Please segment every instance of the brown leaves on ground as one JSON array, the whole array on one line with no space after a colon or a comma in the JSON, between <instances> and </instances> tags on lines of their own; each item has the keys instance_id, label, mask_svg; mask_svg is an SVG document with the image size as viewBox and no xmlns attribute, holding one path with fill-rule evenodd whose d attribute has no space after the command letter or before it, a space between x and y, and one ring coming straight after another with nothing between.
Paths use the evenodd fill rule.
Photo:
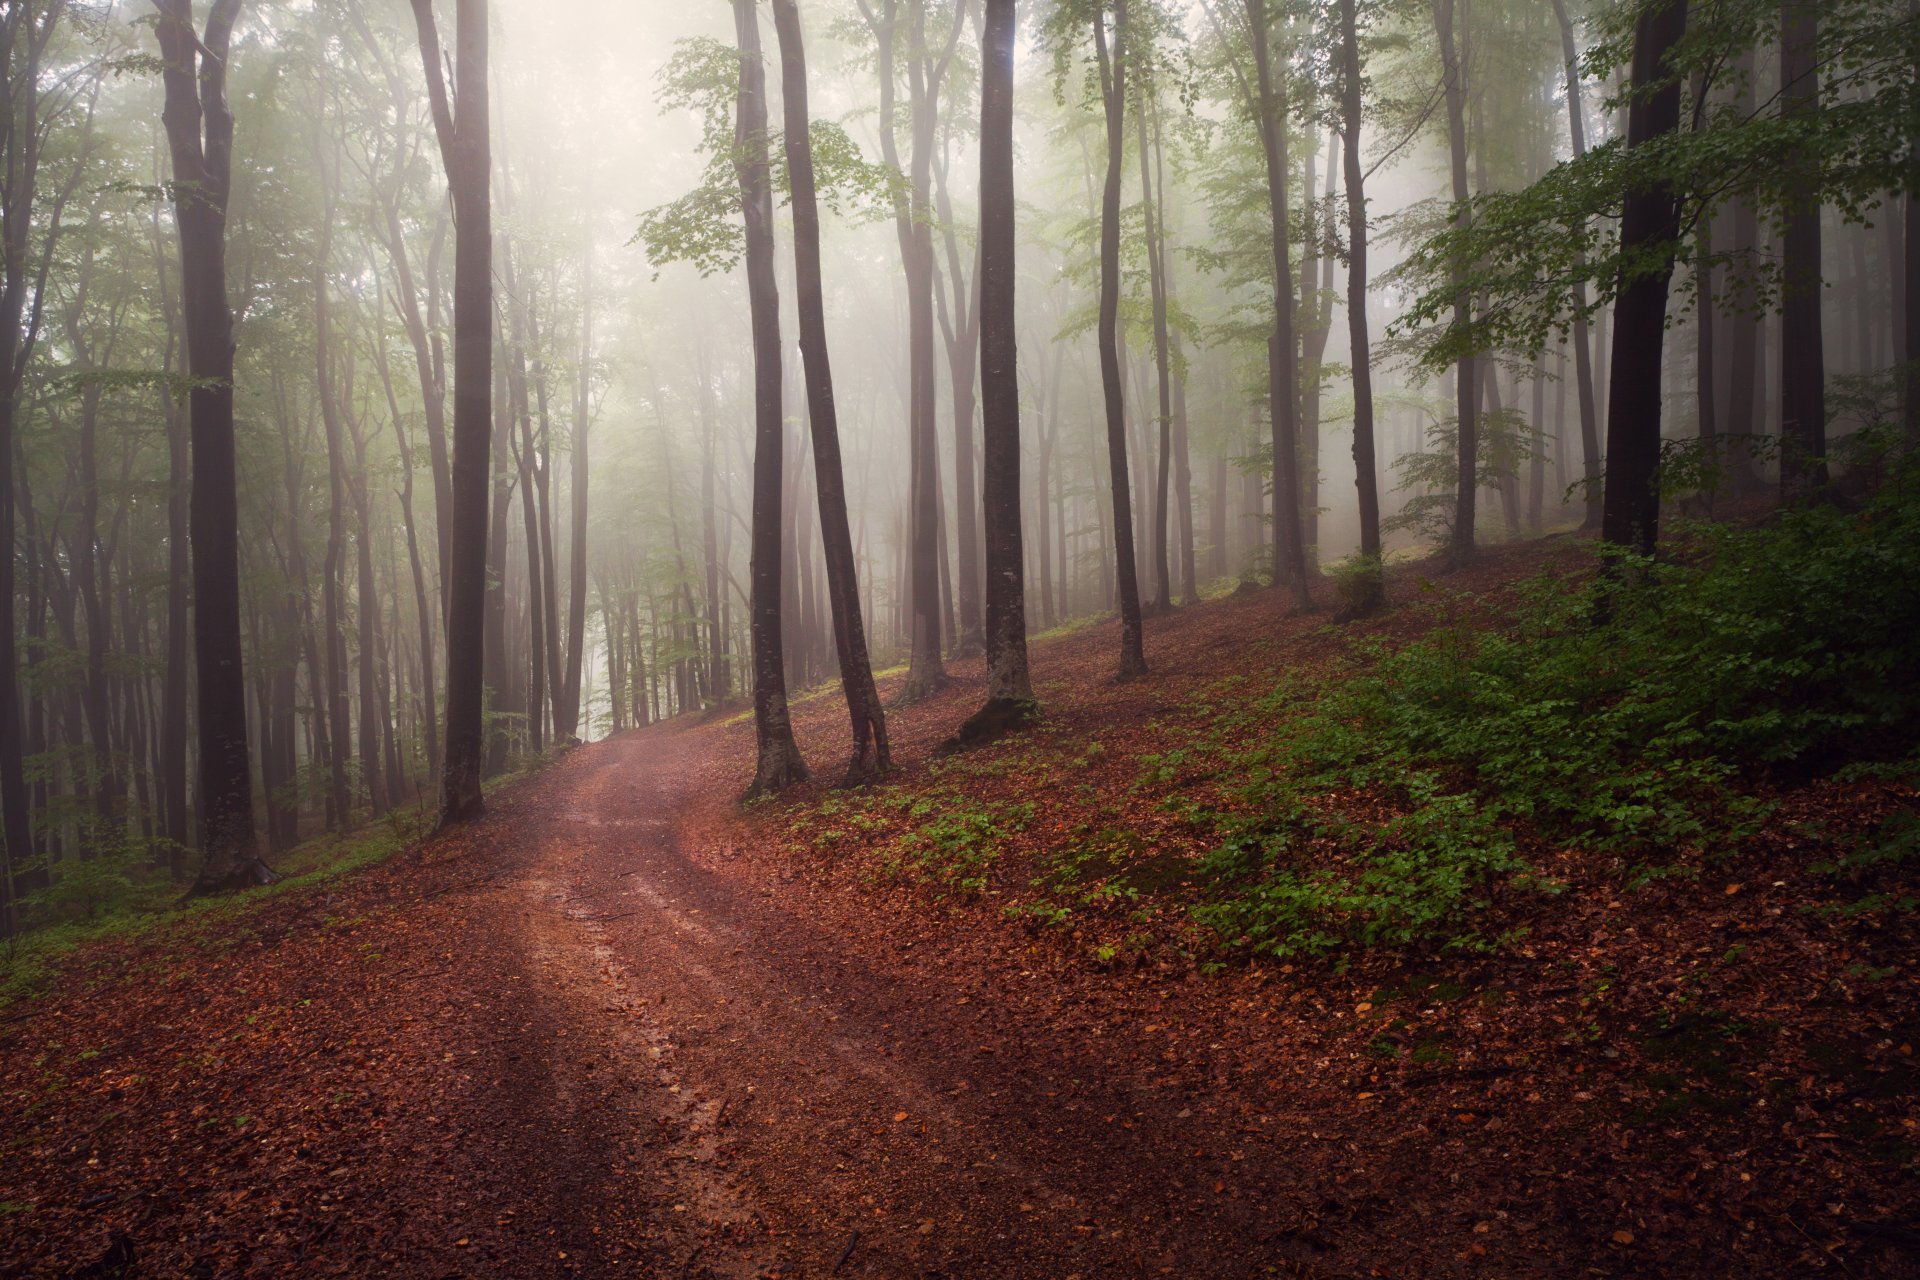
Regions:
<instances>
[{"instance_id":1,"label":"brown leaves on ground","mask_svg":"<svg viewBox=\"0 0 1920 1280\"><path fill-rule=\"evenodd\" d=\"M1148 624L1150 679L1114 685L1115 627L1097 626L1033 646L1045 723L988 749L930 763L983 691L972 664L949 692L891 717L899 777L855 796L815 787L745 811L733 803L752 768L748 723L666 726L585 749L525 784L485 824L312 897L277 899L224 928L187 924L78 956L53 993L0 1023L0 1274L290 1275L823 1274L1547 1276L1905 1275L1920 1267L1912 912L1855 905L1811 867L1834 842L1915 801L1893 783L1819 783L1787 793L1769 827L1735 862L1640 884L1567 851L1543 869L1566 885L1509 922L1526 930L1497 953L1215 964L1187 917L1182 875L1204 833L1160 802L1205 776L1141 786L1140 759L1192 733L1192 699L1232 671L1258 680L1331 658L1343 644L1321 615L1296 620L1267 592L1182 610ZM1157 876L1139 899L1102 899L1102 866L1081 869L1085 901L1058 924L1018 909L1059 858L1109 828L1128 884ZM1500 552L1445 584L1497 610L1500 589L1552 553ZM844 710L830 693L795 704L803 747L818 762L840 755ZM913 838L970 812L1006 819L990 859ZM620 800L621 769L673 775L639 800ZM1423 625L1404 608L1362 625L1391 636Z\"/></svg>"}]
</instances>

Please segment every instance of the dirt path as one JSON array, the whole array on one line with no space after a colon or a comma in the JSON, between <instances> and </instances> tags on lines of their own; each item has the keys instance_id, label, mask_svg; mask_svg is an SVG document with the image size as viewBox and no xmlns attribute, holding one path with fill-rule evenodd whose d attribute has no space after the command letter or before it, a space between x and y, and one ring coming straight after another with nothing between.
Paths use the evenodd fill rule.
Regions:
<instances>
[{"instance_id":1,"label":"dirt path","mask_svg":"<svg viewBox=\"0 0 1920 1280\"><path fill-rule=\"evenodd\" d=\"M539 1042L554 1101L639 1176L600 1191L617 1218L647 1219L667 1200L651 1261L690 1275L1050 1276L1264 1275L1273 1259L1267 1243L1281 1226L1264 1208L1214 1190L1213 1167L1243 1160L1217 1122L1172 1104L1152 1080L1106 1078L1098 1042L1035 1035L1034 1013L1053 1006L1043 972L1002 984L950 966L927 938L880 950L789 909L768 889L716 871L682 848L675 821L698 797L670 730L629 736L576 753L491 835L501 843L526 839L536 850L508 927L557 1030ZM615 1256L576 1232L575 1255L588 1270Z\"/></svg>"},{"instance_id":2,"label":"dirt path","mask_svg":"<svg viewBox=\"0 0 1920 1280\"><path fill-rule=\"evenodd\" d=\"M1077 930L1011 924L996 908L1033 873L1003 866L973 901L948 901L842 839L860 815L831 791L744 813L733 801L752 757L750 723L661 725L582 748L497 794L487 820L357 874L210 915L186 914L78 955L43 997L0 1022L0 1276L646 1277L661 1280L1199 1277L1633 1277L1914 1274L1913 1048L1908 932L1803 909L1804 850L1768 845L1742 864L1628 890L1606 874L1555 899L1515 950L1459 958L1360 953L1335 963L1216 965L1166 949L1108 961ZM1110 627L1046 642L1043 818L1072 831L1071 794L1127 797L1150 726L1234 671L1322 661L1327 640L1312 621L1276 624L1259 596L1155 620L1153 682L1113 686ZM941 773L926 762L983 687L972 663L949 692L890 720L902 777L877 799L948 805L962 787L1027 785L1018 771ZM802 747L824 765L843 731L835 698L796 702ZM1840 811L1824 791L1781 812L1782 831ZM1158 811L1126 811L1150 841Z\"/></svg>"}]
</instances>

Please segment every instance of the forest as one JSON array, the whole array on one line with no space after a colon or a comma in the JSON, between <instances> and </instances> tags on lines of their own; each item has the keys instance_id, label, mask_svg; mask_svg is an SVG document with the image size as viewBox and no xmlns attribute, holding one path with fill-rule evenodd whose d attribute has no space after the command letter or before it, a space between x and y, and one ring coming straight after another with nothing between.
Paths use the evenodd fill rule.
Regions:
<instances>
[{"instance_id":1,"label":"forest","mask_svg":"<svg viewBox=\"0 0 1920 1280\"><path fill-rule=\"evenodd\" d=\"M1180 1277L1910 1275L1920 1260L1920 8L1900 0L0 0L0 1276Z\"/></svg>"}]
</instances>

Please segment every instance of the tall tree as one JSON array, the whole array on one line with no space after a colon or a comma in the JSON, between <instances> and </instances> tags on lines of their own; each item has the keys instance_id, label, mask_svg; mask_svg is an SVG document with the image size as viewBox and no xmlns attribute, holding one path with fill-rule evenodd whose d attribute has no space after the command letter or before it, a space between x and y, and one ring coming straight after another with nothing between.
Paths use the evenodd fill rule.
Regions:
<instances>
[{"instance_id":1,"label":"tall tree","mask_svg":"<svg viewBox=\"0 0 1920 1280\"><path fill-rule=\"evenodd\" d=\"M589 436L593 417L592 390L594 297L594 252L589 236L581 282L581 336L573 395L573 426L570 444L571 479L569 494L570 523L569 550L568 626L563 677L555 702L555 738L564 741L577 740L580 721L586 611L590 468Z\"/></svg>"},{"instance_id":2,"label":"tall tree","mask_svg":"<svg viewBox=\"0 0 1920 1280\"><path fill-rule=\"evenodd\" d=\"M1172 580L1170 546L1171 487L1173 478L1173 412L1165 238L1154 190L1154 168L1149 143L1148 119L1150 102L1157 101L1159 90L1146 59L1137 59L1139 105L1135 113L1150 294L1157 395L1156 436L1157 451L1151 548L1155 578L1153 603L1155 611L1163 613L1172 608Z\"/></svg>"},{"instance_id":3,"label":"tall tree","mask_svg":"<svg viewBox=\"0 0 1920 1280\"><path fill-rule=\"evenodd\" d=\"M1033 699L1027 653L1021 498L1021 452L1016 319L1016 251L1013 128L1013 59L1017 30L1015 0L987 0L982 35L980 199L980 362L983 397L987 693L985 705L961 728L962 741L992 734L1028 721L1039 709Z\"/></svg>"},{"instance_id":4,"label":"tall tree","mask_svg":"<svg viewBox=\"0 0 1920 1280\"><path fill-rule=\"evenodd\" d=\"M773 11L782 65L784 132L794 226L795 279L800 335L829 600L843 691L847 701L853 741L846 782L857 783L892 768L885 717L871 670L853 544L850 531L836 406L826 334L818 204L815 181L804 43L796 0L774 0Z\"/></svg>"},{"instance_id":5,"label":"tall tree","mask_svg":"<svg viewBox=\"0 0 1920 1280\"><path fill-rule=\"evenodd\" d=\"M1576 254L1572 330L1576 392L1580 422L1584 484L1585 528L1598 529L1601 515L1601 452L1585 279L1580 270L1584 252ZM1564 0L1552 0L1560 34L1571 149L1576 161L1584 157L1587 150L1584 96L1580 85L1579 60L1573 23Z\"/></svg>"},{"instance_id":6,"label":"tall tree","mask_svg":"<svg viewBox=\"0 0 1920 1280\"><path fill-rule=\"evenodd\" d=\"M1455 377L1457 446L1456 491L1449 555L1455 565L1465 564L1474 555L1478 468L1478 358L1465 346L1457 359ZM1455 225L1464 229L1471 219L1467 142L1465 64L1455 26L1456 0L1433 0L1434 23L1442 61ZM1471 327L1472 297L1460 274L1465 268L1455 267L1454 324L1463 334Z\"/></svg>"},{"instance_id":7,"label":"tall tree","mask_svg":"<svg viewBox=\"0 0 1920 1280\"><path fill-rule=\"evenodd\" d=\"M1274 560L1275 585L1290 588L1296 610L1305 611L1312 607L1301 516L1302 490L1300 470L1298 366L1296 362L1295 303L1289 232L1288 175L1288 112L1283 68L1276 73L1269 47L1268 9L1264 0L1245 0L1256 79L1256 119L1266 170L1272 268L1273 329L1269 343L1268 368L1275 497Z\"/></svg>"},{"instance_id":8,"label":"tall tree","mask_svg":"<svg viewBox=\"0 0 1920 1280\"><path fill-rule=\"evenodd\" d=\"M1781 400L1780 478L1783 496L1792 499L1805 498L1827 486L1825 370L1822 306L1823 299L1821 201L1816 185L1805 182L1789 200L1781 236L1780 396ZM1820 111L1819 42L1819 4L1812 0L1780 0L1781 112L1783 119L1816 120Z\"/></svg>"},{"instance_id":9,"label":"tall tree","mask_svg":"<svg viewBox=\"0 0 1920 1280\"><path fill-rule=\"evenodd\" d=\"M1657 474L1661 444L1661 374L1668 298L1679 233L1679 200L1665 178L1637 184L1626 191L1619 235L1623 265L1616 309L1608 402L1608 428L1602 537L1611 544L1651 556L1656 543L1659 509ZM1653 0L1642 9L1635 25L1627 140L1629 150L1650 145L1679 127L1681 81L1670 63L1673 51L1686 34L1687 0Z\"/></svg>"},{"instance_id":10,"label":"tall tree","mask_svg":"<svg viewBox=\"0 0 1920 1280\"><path fill-rule=\"evenodd\" d=\"M37 333L38 314L29 314L28 302L36 277L28 248L38 188L42 131L41 67L45 53L65 10L65 0L50 0L41 8L25 3L9 5L0 16L0 93L4 93L5 127L0 133L0 160L5 164L0 185L0 352L0 467L7 473L0 483L0 838L0 935L12 931L14 870L32 857L32 829L23 759L16 644L15 588L15 435L22 385Z\"/></svg>"},{"instance_id":11,"label":"tall tree","mask_svg":"<svg viewBox=\"0 0 1920 1280\"><path fill-rule=\"evenodd\" d=\"M491 456L493 299L488 61L488 0L456 0L455 100L449 100L432 0L412 0L432 114L455 217L454 346L454 412L451 475L452 532L447 567L447 715L441 791L441 825L448 826L471 820L485 811L480 782L485 761L483 636L487 585L488 477Z\"/></svg>"},{"instance_id":12,"label":"tall tree","mask_svg":"<svg viewBox=\"0 0 1920 1280\"><path fill-rule=\"evenodd\" d=\"M189 366L193 485L190 505L199 747L199 789L204 859L195 892L218 892L272 880L273 874L259 856L255 828L240 613L238 507L234 431L234 320L227 292L225 248L234 127L226 92L232 32L243 0L214 0L203 33L196 35L191 0L156 0L165 97L163 116L173 170L172 193L181 258L182 294Z\"/></svg>"},{"instance_id":13,"label":"tall tree","mask_svg":"<svg viewBox=\"0 0 1920 1280\"><path fill-rule=\"evenodd\" d=\"M745 250L754 362L755 438L752 517L751 610L757 764L749 796L769 795L807 778L808 773L793 736L788 708L782 642L782 543L783 417L779 301L775 270L772 187L768 152L766 83L755 0L732 0L740 59L734 155L745 231Z\"/></svg>"},{"instance_id":14,"label":"tall tree","mask_svg":"<svg viewBox=\"0 0 1920 1280\"><path fill-rule=\"evenodd\" d=\"M909 508L911 617L909 671L899 697L908 701L935 692L948 682L942 655L940 490L934 408L936 385L934 365L934 263L931 228L930 185L940 92L958 37L965 6L955 5L951 32L937 52L927 45L926 0L905 0L909 12L903 18L900 0L880 0L878 13L867 0L859 0L861 12L876 38L881 151L888 166L907 180L894 199L896 228L906 280L909 316ZM911 138L909 164L902 166L895 128L897 81L904 42ZM908 27L906 42L899 33L904 20Z\"/></svg>"},{"instance_id":15,"label":"tall tree","mask_svg":"<svg viewBox=\"0 0 1920 1280\"><path fill-rule=\"evenodd\" d=\"M1348 266L1347 305L1354 399L1353 448L1358 496L1362 563L1359 590L1348 607L1356 613L1372 612L1381 605L1384 587L1376 452L1370 333L1368 326L1368 220L1361 152L1363 120L1363 70L1355 0L1339 0L1341 73L1340 78L1344 181L1348 210Z\"/></svg>"},{"instance_id":16,"label":"tall tree","mask_svg":"<svg viewBox=\"0 0 1920 1280\"><path fill-rule=\"evenodd\" d=\"M1120 199L1125 142L1126 72L1129 55L1128 0L1113 0L1113 38L1109 52L1105 3L1093 14L1092 27L1105 113L1107 146L1105 179L1101 197L1098 344L1106 420L1114 527L1114 544L1121 631L1120 680L1146 674L1128 464L1124 395L1118 346L1118 317L1120 298Z\"/></svg>"}]
</instances>

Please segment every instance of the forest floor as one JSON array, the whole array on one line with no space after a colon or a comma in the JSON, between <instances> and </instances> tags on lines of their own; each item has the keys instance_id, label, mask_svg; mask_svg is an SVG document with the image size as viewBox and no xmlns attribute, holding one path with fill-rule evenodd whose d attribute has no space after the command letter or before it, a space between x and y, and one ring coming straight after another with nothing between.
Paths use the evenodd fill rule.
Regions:
<instances>
[{"instance_id":1,"label":"forest floor","mask_svg":"<svg viewBox=\"0 0 1920 1280\"><path fill-rule=\"evenodd\" d=\"M1091 877L1065 907L1056 852L1090 827L1124 825L1158 858L1188 838L1142 788L1143 760L1192 735L1226 675L1261 681L1328 661L1349 634L1261 592L1183 609L1147 624L1152 679L1113 685L1114 625L1096 625L1034 645L1044 724L1003 745L940 761L934 750L982 696L978 661L958 665L950 692L890 717L901 776L859 799L821 787L743 810L753 728L737 716L657 726L579 749L502 793L484 823L309 894L280 896L221 925L187 924L79 952L47 993L0 1016L0 1275L194 1275L804 1277L1894 1276L1920 1274L1914 1041L1919 1038L1911 914L1829 910L1799 831L1863 822L1915 798L1892 784L1804 783L1742 854L1682 878L1560 866L1565 891L1522 907L1529 931L1484 954L1371 953L1285 964L1208 951L1171 875L1161 896L1114 911ZM1511 583L1571 552L1565 540L1497 553L1443 587L1497 616ZM912 834L958 812L997 822L1016 803L1021 831L933 856ZM842 708L825 694L796 703L802 746L821 769L840 762ZM1393 638L1432 625L1432 612L1404 605L1358 629ZM1396 600L1422 595L1417 565L1395 573Z\"/></svg>"}]
</instances>

